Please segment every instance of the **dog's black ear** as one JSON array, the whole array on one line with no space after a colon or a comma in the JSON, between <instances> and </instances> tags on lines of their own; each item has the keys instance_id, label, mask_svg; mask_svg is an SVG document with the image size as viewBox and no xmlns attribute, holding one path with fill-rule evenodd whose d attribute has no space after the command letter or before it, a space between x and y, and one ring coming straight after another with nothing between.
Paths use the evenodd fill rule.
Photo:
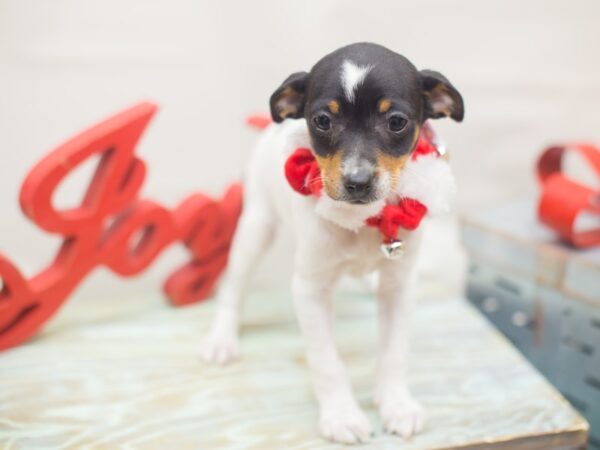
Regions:
<instances>
[{"instance_id":1,"label":"dog's black ear","mask_svg":"<svg viewBox=\"0 0 600 450\"><path fill-rule=\"evenodd\" d=\"M456 121L461 122L464 117L464 103L461 95L456 89L443 75L438 72L429 70L421 70L420 74L423 86L424 109L424 118L430 118L435 119L443 117L450 117Z\"/></svg>"},{"instance_id":2,"label":"dog's black ear","mask_svg":"<svg viewBox=\"0 0 600 450\"><path fill-rule=\"evenodd\" d=\"M308 76L308 72L298 72L289 76L282 84L272 95L270 99L270 108L272 117L275 122L281 122L287 118L292 118L296 119L302 117L304 112L304 106L306 98L306 88Z\"/></svg>"}]
</instances>

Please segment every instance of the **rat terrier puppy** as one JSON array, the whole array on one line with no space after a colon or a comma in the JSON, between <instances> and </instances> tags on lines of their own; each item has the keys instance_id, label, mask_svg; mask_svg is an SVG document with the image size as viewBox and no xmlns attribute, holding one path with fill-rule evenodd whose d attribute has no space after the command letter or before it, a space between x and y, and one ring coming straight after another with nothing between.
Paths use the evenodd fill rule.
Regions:
<instances>
[{"instance_id":1,"label":"rat terrier puppy","mask_svg":"<svg viewBox=\"0 0 600 450\"><path fill-rule=\"evenodd\" d=\"M386 203L393 203L404 197L418 199L432 213L446 209L453 186L452 174L445 159L430 157L410 159L425 120L448 117L461 122L464 112L461 94L438 72L417 69L404 57L376 44L359 43L341 48L325 56L308 72L293 73L274 93L269 101L274 122L263 132L249 165L244 188L244 207L234 238L227 268L218 293L214 323L201 351L205 361L223 363L239 356L239 315L249 277L258 260L272 240L277 226L290 226L295 238L294 271L292 284L293 302L306 343L307 359L320 409L319 429L324 437L336 442L353 443L366 441L371 433L371 424L355 399L341 360L334 343L331 292L343 272L358 276L376 271L378 275L377 295L381 333L378 353L375 398L385 430L407 438L424 427L424 410L412 396L406 383L408 321L412 307L411 287L414 282L421 228L412 231L402 230L399 236L405 246L405 254L398 260L387 259L380 251L381 237L377 229L364 226L366 219L379 213ZM299 147L311 148L319 167L323 189L321 196L302 196L292 190L284 175L285 160Z\"/></svg>"}]
</instances>

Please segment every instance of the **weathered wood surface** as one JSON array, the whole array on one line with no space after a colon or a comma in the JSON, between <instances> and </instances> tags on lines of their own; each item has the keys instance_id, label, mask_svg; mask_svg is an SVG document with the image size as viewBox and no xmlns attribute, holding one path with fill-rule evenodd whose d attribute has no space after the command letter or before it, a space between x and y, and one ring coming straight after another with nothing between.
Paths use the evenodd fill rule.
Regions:
<instances>
[{"instance_id":1,"label":"weathered wood surface","mask_svg":"<svg viewBox=\"0 0 600 450\"><path fill-rule=\"evenodd\" d=\"M246 307L242 342L243 360L226 367L208 367L197 360L196 353L214 304L210 302L182 309L169 308L157 297L72 302L34 342L0 354L0 447L11 449L121 448L192 449L316 449L343 448L323 442L316 433L317 411L309 386L301 338L290 308L289 294L254 294ZM337 338L360 401L371 417L378 431L366 449L568 449L583 448L588 425L532 367L470 307L460 300L420 303L413 326L413 355L410 361L410 382L416 395L426 405L430 417L424 432L408 441L384 434L371 400L376 332L374 301L359 295L345 295L338 298Z\"/></svg>"}]
</instances>

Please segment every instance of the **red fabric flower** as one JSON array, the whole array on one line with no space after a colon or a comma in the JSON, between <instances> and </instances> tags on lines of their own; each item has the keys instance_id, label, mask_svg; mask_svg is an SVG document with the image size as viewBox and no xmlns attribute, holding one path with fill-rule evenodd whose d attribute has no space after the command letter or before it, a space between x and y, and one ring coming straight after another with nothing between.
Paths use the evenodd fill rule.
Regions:
<instances>
[{"instance_id":1,"label":"red fabric flower","mask_svg":"<svg viewBox=\"0 0 600 450\"><path fill-rule=\"evenodd\" d=\"M422 133L418 141L417 145L411 156L412 159L415 160L419 157L424 155L433 154L437 154L437 149L432 142L427 139Z\"/></svg>"},{"instance_id":2,"label":"red fabric flower","mask_svg":"<svg viewBox=\"0 0 600 450\"><path fill-rule=\"evenodd\" d=\"M297 192L305 196L310 195L320 196L322 188L322 183L320 175L320 170L313 154L311 150L307 148L298 148L288 159L285 164L285 175L291 187Z\"/></svg>"},{"instance_id":3,"label":"red fabric flower","mask_svg":"<svg viewBox=\"0 0 600 450\"><path fill-rule=\"evenodd\" d=\"M417 200L408 198L403 198L397 205L389 204L385 206L379 215L368 218L366 222L368 226L378 227L383 236L387 239L396 239L400 227L408 230L412 230L416 229L427 212L427 207Z\"/></svg>"}]
</instances>

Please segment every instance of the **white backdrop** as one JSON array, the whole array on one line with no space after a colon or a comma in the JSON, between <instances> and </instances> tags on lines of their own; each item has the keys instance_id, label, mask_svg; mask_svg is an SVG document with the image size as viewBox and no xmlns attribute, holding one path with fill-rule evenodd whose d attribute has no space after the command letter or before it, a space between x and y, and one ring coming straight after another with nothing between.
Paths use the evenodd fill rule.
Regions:
<instances>
[{"instance_id":1,"label":"white backdrop","mask_svg":"<svg viewBox=\"0 0 600 450\"><path fill-rule=\"evenodd\" d=\"M558 140L585 139L600 141L600 4L597 0L411 1L270 1L64 0L0 0L0 251L10 256L28 276L47 262L56 249L57 240L38 231L20 213L17 202L20 183L31 166L50 149L75 132L141 99L152 99L162 107L142 141L139 152L150 168L143 193L171 207L195 189L218 194L230 180L238 179L256 135L242 126L243 116L252 111L267 111L268 96L290 72L308 68L322 55L342 45L357 41L376 41L408 56L418 67L440 70L462 91L466 105L465 123L439 122L437 128L449 146L460 187L457 208L463 211L534 191L533 162L541 146ZM160 258L158 265L140 280L124 283L101 271L88 281L78 295L84 297L122 290L156 287L167 269L184 260L184 253L176 247ZM428 255L437 263L429 269L457 282L463 262L452 232L434 233ZM285 284L288 248L284 242L261 269L259 283ZM63 194L70 202L81 195L75 180Z\"/></svg>"}]
</instances>

